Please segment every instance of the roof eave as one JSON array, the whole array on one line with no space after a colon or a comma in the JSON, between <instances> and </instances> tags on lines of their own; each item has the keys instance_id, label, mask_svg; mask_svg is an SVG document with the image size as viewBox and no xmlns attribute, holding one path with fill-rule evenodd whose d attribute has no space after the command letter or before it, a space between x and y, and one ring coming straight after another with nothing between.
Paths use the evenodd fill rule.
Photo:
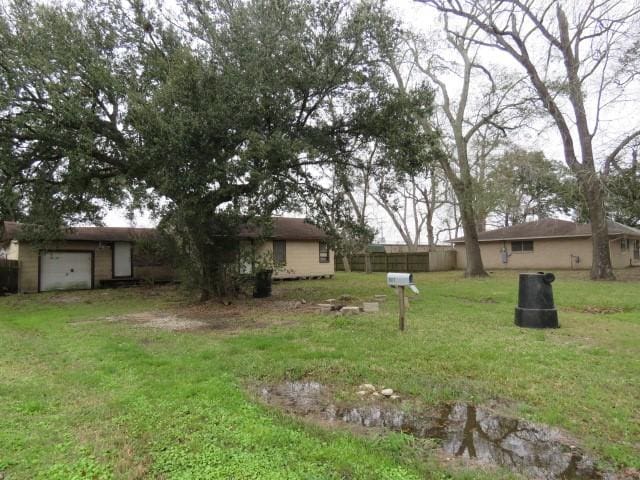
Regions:
<instances>
[{"instance_id":1,"label":"roof eave","mask_svg":"<svg viewBox=\"0 0 640 480\"><path fill-rule=\"evenodd\" d=\"M537 236L507 237L484 239L477 240L481 243L505 241L524 240L536 240L551 239L574 238L590 238L593 234L578 234L574 235L567 235L545 236ZM609 232L609 237L625 236L634 236L627 233L613 233ZM461 244L465 243L465 239L455 239L450 241L450 243L457 244Z\"/></svg>"}]
</instances>

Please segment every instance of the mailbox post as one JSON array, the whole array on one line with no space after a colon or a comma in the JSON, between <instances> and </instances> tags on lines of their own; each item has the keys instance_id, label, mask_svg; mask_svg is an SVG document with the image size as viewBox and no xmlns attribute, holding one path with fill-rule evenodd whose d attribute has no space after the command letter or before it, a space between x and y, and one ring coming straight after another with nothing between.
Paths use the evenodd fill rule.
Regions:
<instances>
[{"instance_id":1,"label":"mailbox post","mask_svg":"<svg viewBox=\"0 0 640 480\"><path fill-rule=\"evenodd\" d=\"M387 274L387 283L390 288L395 288L398 293L399 301L399 329L404 332L405 326L405 287L409 287L414 293L418 294L419 291L413 282L413 275L410 273L397 273L391 272Z\"/></svg>"},{"instance_id":2,"label":"mailbox post","mask_svg":"<svg viewBox=\"0 0 640 480\"><path fill-rule=\"evenodd\" d=\"M399 327L400 331L404 331L405 327L405 286L400 286L396 288L398 292L399 304Z\"/></svg>"}]
</instances>

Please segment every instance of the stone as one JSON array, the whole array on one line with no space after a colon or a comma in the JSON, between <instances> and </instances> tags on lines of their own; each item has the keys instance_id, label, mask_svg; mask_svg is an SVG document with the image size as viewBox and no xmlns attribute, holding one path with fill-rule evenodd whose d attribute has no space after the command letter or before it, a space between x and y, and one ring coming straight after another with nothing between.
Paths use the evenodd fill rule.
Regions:
<instances>
[{"instance_id":1,"label":"stone","mask_svg":"<svg viewBox=\"0 0 640 480\"><path fill-rule=\"evenodd\" d=\"M355 393L360 396L363 396L367 395L368 392L364 390L360 390Z\"/></svg>"},{"instance_id":2,"label":"stone","mask_svg":"<svg viewBox=\"0 0 640 480\"><path fill-rule=\"evenodd\" d=\"M328 313L332 311L332 305L330 304L319 304L317 305L319 308L321 313Z\"/></svg>"},{"instance_id":3,"label":"stone","mask_svg":"<svg viewBox=\"0 0 640 480\"><path fill-rule=\"evenodd\" d=\"M378 302L383 302L387 300L387 295L385 294L376 294L378 295L374 295L374 300Z\"/></svg>"},{"instance_id":4,"label":"stone","mask_svg":"<svg viewBox=\"0 0 640 480\"><path fill-rule=\"evenodd\" d=\"M400 398L400 396L396 394L393 394L388 397L392 400L399 400Z\"/></svg>"},{"instance_id":5,"label":"stone","mask_svg":"<svg viewBox=\"0 0 640 480\"><path fill-rule=\"evenodd\" d=\"M336 303L336 299L332 298L325 300L324 304L325 303L332 304L332 305Z\"/></svg>"},{"instance_id":6,"label":"stone","mask_svg":"<svg viewBox=\"0 0 640 480\"><path fill-rule=\"evenodd\" d=\"M302 304L306 304L307 302L304 298L302 299L300 299L300 301Z\"/></svg>"},{"instance_id":7,"label":"stone","mask_svg":"<svg viewBox=\"0 0 640 480\"><path fill-rule=\"evenodd\" d=\"M392 396L394 392L393 389L389 388L387 388L380 391L380 393L386 397L388 397Z\"/></svg>"},{"instance_id":8,"label":"stone","mask_svg":"<svg viewBox=\"0 0 640 480\"><path fill-rule=\"evenodd\" d=\"M345 306L339 311L342 313L348 315L356 315L360 313L360 307L354 306Z\"/></svg>"},{"instance_id":9,"label":"stone","mask_svg":"<svg viewBox=\"0 0 640 480\"><path fill-rule=\"evenodd\" d=\"M358 388L362 390L365 390L371 392L377 391L374 385L372 384L367 383L360 385Z\"/></svg>"},{"instance_id":10,"label":"stone","mask_svg":"<svg viewBox=\"0 0 640 480\"><path fill-rule=\"evenodd\" d=\"M366 313L375 313L379 312L379 303L377 302L363 302L363 311Z\"/></svg>"},{"instance_id":11,"label":"stone","mask_svg":"<svg viewBox=\"0 0 640 480\"><path fill-rule=\"evenodd\" d=\"M381 396L382 395L378 392L376 391L372 393L371 396L376 398L380 398Z\"/></svg>"}]
</instances>

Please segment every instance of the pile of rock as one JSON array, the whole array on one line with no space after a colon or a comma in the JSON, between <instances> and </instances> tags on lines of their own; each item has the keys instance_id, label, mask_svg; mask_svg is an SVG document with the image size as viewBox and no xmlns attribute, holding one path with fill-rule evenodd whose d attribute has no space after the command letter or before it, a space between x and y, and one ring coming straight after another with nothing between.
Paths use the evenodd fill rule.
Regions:
<instances>
[{"instance_id":1,"label":"pile of rock","mask_svg":"<svg viewBox=\"0 0 640 480\"><path fill-rule=\"evenodd\" d=\"M378 389L372 384L366 383L359 386L356 392L357 395L364 398L368 397L374 399L380 399L399 400L400 396L395 393L393 389L389 388L386 388L383 386Z\"/></svg>"},{"instance_id":2,"label":"pile of rock","mask_svg":"<svg viewBox=\"0 0 640 480\"><path fill-rule=\"evenodd\" d=\"M355 300L356 300L353 296L346 294L341 294L338 299L332 298L328 299L316 305L321 313L326 313L337 312L335 313L350 315L362 313L378 313L380 310L380 303L386 302L387 298L387 294L378 294L374 295L372 300L366 301L361 304L361 306L347 305Z\"/></svg>"},{"instance_id":3,"label":"pile of rock","mask_svg":"<svg viewBox=\"0 0 640 480\"><path fill-rule=\"evenodd\" d=\"M317 304L318 308L321 313L329 313L334 312L346 315L354 315L362 312L367 313L375 313L379 312L379 302L363 302L362 306L356 306L343 304L345 301L354 298L347 295L341 295L338 300L331 298L326 300L322 303Z\"/></svg>"}]
</instances>

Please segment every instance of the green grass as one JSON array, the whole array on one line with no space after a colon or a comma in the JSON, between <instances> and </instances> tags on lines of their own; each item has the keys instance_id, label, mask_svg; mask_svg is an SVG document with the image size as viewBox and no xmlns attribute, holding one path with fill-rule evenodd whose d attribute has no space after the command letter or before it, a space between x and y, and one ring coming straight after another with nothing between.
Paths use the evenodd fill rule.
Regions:
<instances>
[{"instance_id":1,"label":"green grass","mask_svg":"<svg viewBox=\"0 0 640 480\"><path fill-rule=\"evenodd\" d=\"M329 479L333 478L446 479L509 477L503 473L472 471L439 462L431 445L401 434L359 437L346 430L331 431L300 421L256 403L244 388L252 383L311 378L333 385L342 398L353 397L355 387L364 381L389 386L418 403L432 404L455 399L481 403L497 398L511 414L564 428L586 448L618 468L640 466L640 282L592 283L575 274L561 271L553 288L562 328L553 331L522 330L513 325L513 311L517 298L517 274L502 272L484 280L463 280L458 272L415 275L422 295L412 300L405 333L397 331L397 303L382 274L338 274L335 280L287 282L274 287L277 299L306 299L309 303L347 293L364 300L379 292L390 295L380 314L340 317L271 309L247 310L247 314L267 327L230 331L208 330L178 333L144 328L125 322L88 321L130 312L181 309L188 300L183 293L171 289L76 292L0 298L0 469L8 479L137 478L254 478ZM220 311L226 307L213 304L209 308Z\"/></svg>"}]
</instances>

